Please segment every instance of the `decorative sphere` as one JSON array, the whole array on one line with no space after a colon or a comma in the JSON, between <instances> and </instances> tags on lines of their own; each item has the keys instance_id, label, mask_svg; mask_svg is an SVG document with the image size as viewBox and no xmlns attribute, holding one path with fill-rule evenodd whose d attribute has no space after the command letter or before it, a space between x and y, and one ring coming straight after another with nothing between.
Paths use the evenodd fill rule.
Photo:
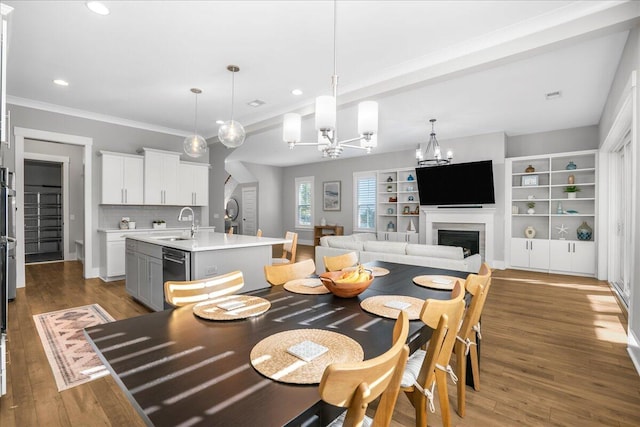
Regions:
<instances>
[{"instance_id":1,"label":"decorative sphere","mask_svg":"<svg viewBox=\"0 0 640 427\"><path fill-rule=\"evenodd\" d=\"M188 156L196 158L204 155L207 151L207 145L206 141L202 136L198 135L190 135L184 139L183 145L184 151Z\"/></svg>"},{"instance_id":2,"label":"decorative sphere","mask_svg":"<svg viewBox=\"0 0 640 427\"><path fill-rule=\"evenodd\" d=\"M219 127L218 133L218 137L221 143L230 148L234 148L238 147L243 144L245 139L246 135L245 131L242 125L235 121L231 120L226 122Z\"/></svg>"}]
</instances>

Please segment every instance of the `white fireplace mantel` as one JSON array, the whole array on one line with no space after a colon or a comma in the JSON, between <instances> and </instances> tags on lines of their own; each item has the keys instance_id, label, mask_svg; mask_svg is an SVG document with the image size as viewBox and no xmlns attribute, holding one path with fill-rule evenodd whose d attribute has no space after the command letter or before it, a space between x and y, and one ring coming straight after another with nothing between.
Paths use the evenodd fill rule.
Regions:
<instances>
[{"instance_id":1,"label":"white fireplace mantel","mask_svg":"<svg viewBox=\"0 0 640 427\"><path fill-rule=\"evenodd\" d=\"M428 208L422 207L421 210L425 218L425 242L428 244L433 244L434 238L434 224L441 223L480 224L484 224L485 246L485 261L492 265L494 264L494 256L495 252L494 239L494 220L496 212L496 208Z\"/></svg>"}]
</instances>

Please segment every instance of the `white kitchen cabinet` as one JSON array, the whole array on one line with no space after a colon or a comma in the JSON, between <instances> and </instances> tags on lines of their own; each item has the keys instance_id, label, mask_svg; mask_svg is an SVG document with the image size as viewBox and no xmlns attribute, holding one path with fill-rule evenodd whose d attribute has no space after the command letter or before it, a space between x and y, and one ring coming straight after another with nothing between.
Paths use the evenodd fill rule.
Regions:
<instances>
[{"instance_id":1,"label":"white kitchen cabinet","mask_svg":"<svg viewBox=\"0 0 640 427\"><path fill-rule=\"evenodd\" d=\"M549 241L544 239L511 238L511 265L514 267L537 269L543 269L545 270L549 268Z\"/></svg>"},{"instance_id":2,"label":"white kitchen cabinet","mask_svg":"<svg viewBox=\"0 0 640 427\"><path fill-rule=\"evenodd\" d=\"M179 169L179 187L178 204L192 206L208 206L208 191L209 169L209 165L207 164L180 162Z\"/></svg>"},{"instance_id":3,"label":"white kitchen cabinet","mask_svg":"<svg viewBox=\"0 0 640 427\"><path fill-rule=\"evenodd\" d=\"M144 160L142 156L101 151L102 159L102 173L101 204L112 204L141 205L144 203L143 190L143 182Z\"/></svg>"},{"instance_id":4,"label":"white kitchen cabinet","mask_svg":"<svg viewBox=\"0 0 640 427\"><path fill-rule=\"evenodd\" d=\"M137 242L133 240L126 240L126 246L125 267L126 275L125 290L131 295L138 295L139 291L138 276L138 268L136 255L137 253Z\"/></svg>"},{"instance_id":5,"label":"white kitchen cabinet","mask_svg":"<svg viewBox=\"0 0 640 427\"><path fill-rule=\"evenodd\" d=\"M415 244L419 244L419 236L416 232L406 233L398 232L397 235L397 241Z\"/></svg>"},{"instance_id":6,"label":"white kitchen cabinet","mask_svg":"<svg viewBox=\"0 0 640 427\"><path fill-rule=\"evenodd\" d=\"M585 274L591 275L595 274L595 265L596 247L594 242L588 241L558 240L552 240L550 247L550 270L565 272Z\"/></svg>"},{"instance_id":7,"label":"white kitchen cabinet","mask_svg":"<svg viewBox=\"0 0 640 427\"><path fill-rule=\"evenodd\" d=\"M141 150L144 154L144 203L148 205L180 205L178 194L180 157L180 153L144 148Z\"/></svg>"}]
</instances>

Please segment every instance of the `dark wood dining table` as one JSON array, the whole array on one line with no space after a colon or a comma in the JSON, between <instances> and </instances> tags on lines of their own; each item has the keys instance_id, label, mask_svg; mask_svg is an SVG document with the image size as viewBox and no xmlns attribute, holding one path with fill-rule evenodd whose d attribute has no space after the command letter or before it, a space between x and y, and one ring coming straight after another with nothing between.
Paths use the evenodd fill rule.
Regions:
<instances>
[{"instance_id":1,"label":"dark wood dining table","mask_svg":"<svg viewBox=\"0 0 640 427\"><path fill-rule=\"evenodd\" d=\"M419 287L412 282L413 277L427 274L457 276L464 279L469 273L385 262L367 263L390 270L388 275L377 277L366 291L354 298L337 298L333 294L307 295L292 293L277 285L250 293L267 299L272 307L263 314L248 319L222 322L202 319L194 315L191 306L172 309L88 328L85 333L90 343L148 426L263 426L326 425L340 410L321 401L317 385L294 385L274 381L263 376L252 367L249 356L252 348L264 338L283 331L308 328L329 330L343 334L357 341L363 347L365 359L376 357L386 351L391 344L394 321L371 314L361 309L360 302L369 297L379 295L402 295L420 298L449 299L450 292ZM432 330L419 321L410 321L409 344L412 352L429 339Z\"/></svg>"}]
</instances>

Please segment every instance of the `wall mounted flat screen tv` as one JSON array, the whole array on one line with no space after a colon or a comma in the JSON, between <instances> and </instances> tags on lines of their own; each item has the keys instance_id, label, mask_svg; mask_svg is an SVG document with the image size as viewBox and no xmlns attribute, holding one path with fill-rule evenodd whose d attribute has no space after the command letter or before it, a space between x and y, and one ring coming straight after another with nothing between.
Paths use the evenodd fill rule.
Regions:
<instances>
[{"instance_id":1,"label":"wall mounted flat screen tv","mask_svg":"<svg viewBox=\"0 0 640 427\"><path fill-rule=\"evenodd\" d=\"M470 205L495 204L495 199L492 160L455 164L440 166L416 168L416 174L420 201L420 205Z\"/></svg>"}]
</instances>

